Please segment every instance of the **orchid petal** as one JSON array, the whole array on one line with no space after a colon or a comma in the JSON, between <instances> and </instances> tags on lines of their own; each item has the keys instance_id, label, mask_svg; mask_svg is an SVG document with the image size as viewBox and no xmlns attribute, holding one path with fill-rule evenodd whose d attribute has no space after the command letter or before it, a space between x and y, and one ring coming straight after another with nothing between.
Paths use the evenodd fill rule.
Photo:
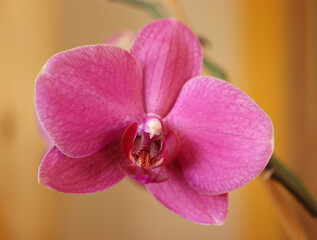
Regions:
<instances>
[{"instance_id":1,"label":"orchid petal","mask_svg":"<svg viewBox=\"0 0 317 240\"><path fill-rule=\"evenodd\" d=\"M205 195L197 192L189 186L185 179L177 162L161 167L162 173L169 176L168 180L159 184L148 184L147 187L152 194L159 202L172 211L182 217L194 222L201 224L206 224L219 225L223 223L227 214L228 200L228 194L217 195L213 196L209 195Z\"/></svg>"},{"instance_id":2,"label":"orchid petal","mask_svg":"<svg viewBox=\"0 0 317 240\"><path fill-rule=\"evenodd\" d=\"M71 50L60 53L54 56L48 61L37 79L35 89L35 103L38 116L43 127L59 150L69 157L82 157L87 156L95 152L114 138L121 136L128 124L142 118L144 114L141 100L142 74L139 66L135 59L128 52L116 47L104 45L95 45L75 48Z\"/></svg>"},{"instance_id":3,"label":"orchid petal","mask_svg":"<svg viewBox=\"0 0 317 240\"><path fill-rule=\"evenodd\" d=\"M120 144L117 140L110 143L89 157L79 158L71 158L66 156L55 147L51 148L44 158L40 166L39 173L39 183L55 190L68 193L92 193L102 191L112 186L120 181L125 175L118 166L119 163L123 162L125 158L120 149Z\"/></svg>"},{"instance_id":4,"label":"orchid petal","mask_svg":"<svg viewBox=\"0 0 317 240\"><path fill-rule=\"evenodd\" d=\"M144 27L140 30L132 47L131 52L136 58L140 64L143 71L144 81L145 109L147 113L155 113L163 118L171 109L183 84L188 80L193 77L200 75L202 60L202 54L200 44L198 40L188 27L174 19L163 19L154 21Z\"/></svg>"},{"instance_id":5,"label":"orchid petal","mask_svg":"<svg viewBox=\"0 0 317 240\"><path fill-rule=\"evenodd\" d=\"M218 194L228 192L240 187L251 181L261 172L268 162L273 150L273 127L270 119L250 97L227 82L215 78L207 77L198 77L191 80L185 84L172 110L166 118L165 121L169 128L173 129L179 137L180 141L180 149L179 160L185 177L189 184L195 189L200 192L210 194Z\"/></svg>"}]
</instances>

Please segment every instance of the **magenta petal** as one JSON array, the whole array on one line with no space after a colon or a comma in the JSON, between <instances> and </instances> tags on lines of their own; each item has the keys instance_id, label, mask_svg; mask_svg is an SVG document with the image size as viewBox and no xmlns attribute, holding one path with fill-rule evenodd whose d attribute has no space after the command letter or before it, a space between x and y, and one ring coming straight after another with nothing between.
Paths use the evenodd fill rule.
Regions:
<instances>
[{"instance_id":1,"label":"magenta petal","mask_svg":"<svg viewBox=\"0 0 317 240\"><path fill-rule=\"evenodd\" d=\"M179 137L180 141L180 151L179 160L185 177L189 184L199 192L211 194L218 194L228 192L242 186L252 180L261 172L268 162L273 150L273 127L270 119L250 97L227 82L217 79L209 77L198 77L185 84L172 110L165 120L169 127L175 131Z\"/></svg>"},{"instance_id":2,"label":"magenta petal","mask_svg":"<svg viewBox=\"0 0 317 240\"><path fill-rule=\"evenodd\" d=\"M165 174L169 176L168 180L159 184L148 184L147 188L157 200L170 210L184 218L200 224L206 224L219 225L223 223L227 214L228 200L228 194L216 195L213 196L209 195L205 195L197 192L189 186L185 179L177 162L174 162L170 164L162 167L162 174Z\"/></svg>"},{"instance_id":3,"label":"magenta petal","mask_svg":"<svg viewBox=\"0 0 317 240\"><path fill-rule=\"evenodd\" d=\"M120 145L119 141L113 141L103 148L89 157L79 158L72 158L68 157L62 153L54 146L46 155L42 161L39 171L39 183L55 190L68 193L92 193L104 190L119 182L125 175L118 166L118 164L124 161L124 156L120 150Z\"/></svg>"},{"instance_id":4,"label":"magenta petal","mask_svg":"<svg viewBox=\"0 0 317 240\"><path fill-rule=\"evenodd\" d=\"M142 80L142 74L139 66L135 59L128 52L116 47L104 45L95 45L80 47L60 53L49 59L37 79L35 89L35 101L37 113L42 125L57 147L66 155L72 157L83 157L92 154L113 139L120 136L124 130L131 122L136 121L144 116L141 97Z\"/></svg>"},{"instance_id":5,"label":"magenta petal","mask_svg":"<svg viewBox=\"0 0 317 240\"><path fill-rule=\"evenodd\" d=\"M198 40L188 27L174 19L163 19L154 21L142 28L136 37L136 39L131 49L131 53L135 56L142 68L144 77L144 88L146 112L157 114L163 118L171 109L183 84L192 77L200 75L202 60L202 54L200 44Z\"/></svg>"}]
</instances>

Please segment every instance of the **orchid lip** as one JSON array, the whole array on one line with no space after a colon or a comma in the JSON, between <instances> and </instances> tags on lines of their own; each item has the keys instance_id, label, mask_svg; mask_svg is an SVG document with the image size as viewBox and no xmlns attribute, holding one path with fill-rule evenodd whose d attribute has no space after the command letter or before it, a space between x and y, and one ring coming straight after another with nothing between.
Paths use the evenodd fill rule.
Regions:
<instances>
[{"instance_id":1,"label":"orchid lip","mask_svg":"<svg viewBox=\"0 0 317 240\"><path fill-rule=\"evenodd\" d=\"M158 173L148 169L141 168L135 165L129 165L119 164L119 166L128 176L137 180L142 184L156 183L160 183L164 181L168 180L169 176L161 174Z\"/></svg>"}]
</instances>

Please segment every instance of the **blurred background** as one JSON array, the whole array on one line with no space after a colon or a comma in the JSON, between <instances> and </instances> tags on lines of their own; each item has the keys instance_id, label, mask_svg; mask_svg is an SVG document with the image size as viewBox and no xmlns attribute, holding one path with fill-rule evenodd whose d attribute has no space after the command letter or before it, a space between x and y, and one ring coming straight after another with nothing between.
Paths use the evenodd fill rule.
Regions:
<instances>
[{"instance_id":1,"label":"blurred background","mask_svg":"<svg viewBox=\"0 0 317 240\"><path fill-rule=\"evenodd\" d=\"M127 179L105 192L89 195L61 194L37 184L37 172L45 147L36 127L33 101L34 93L34 80L46 60L55 53L81 45L99 43L116 32L124 30L137 31L152 19L149 15L131 7L109 1L95 0L0 0L0 207L0 240L38 240L131 239L176 239L288 239L280 220L261 179L256 180L244 187L230 194L230 205L227 220L223 226L199 226L179 217L161 206L150 194ZM279 0L255 1L179 0L180 5L186 14L192 28L212 43L204 52L228 73L230 81L249 94L272 118L275 128L275 152L302 180L315 196L317 196L317 67L317 2L313 0ZM284 194L311 240L317 238L317 223L292 198Z\"/></svg>"}]
</instances>

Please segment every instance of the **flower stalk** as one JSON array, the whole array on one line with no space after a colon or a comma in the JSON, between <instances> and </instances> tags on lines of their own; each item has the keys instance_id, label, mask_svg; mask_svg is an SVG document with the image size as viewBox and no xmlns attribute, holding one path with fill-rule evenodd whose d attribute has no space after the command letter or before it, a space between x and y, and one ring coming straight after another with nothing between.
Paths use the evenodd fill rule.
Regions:
<instances>
[{"instance_id":1,"label":"flower stalk","mask_svg":"<svg viewBox=\"0 0 317 240\"><path fill-rule=\"evenodd\" d=\"M269 178L274 180L278 182L290 192L305 208L313 217L317 218L317 204L314 198L305 187L298 178L295 174L288 169L273 155L270 160L264 171L268 174ZM145 11L149 13L152 17L156 19L166 17L166 14L162 13L162 11L157 4L151 3L145 1L139 0L113 0L111 1L120 3L127 4ZM212 75L223 80L228 81L228 78L225 72L218 66L205 56L203 62L204 67L210 71ZM179 11L174 11L176 15L180 15ZM172 1L165 1L165 5L166 4ZM174 3L172 10L176 7ZM183 12L181 16L185 16Z\"/></svg>"},{"instance_id":2,"label":"flower stalk","mask_svg":"<svg viewBox=\"0 0 317 240\"><path fill-rule=\"evenodd\" d=\"M208 69L214 77L219 78L226 81L229 81L226 73L219 67L206 57L204 57L203 61L204 67Z\"/></svg>"},{"instance_id":3,"label":"flower stalk","mask_svg":"<svg viewBox=\"0 0 317 240\"><path fill-rule=\"evenodd\" d=\"M150 3L145 1L137 0L111 0L111 1L120 3L125 4L127 4L140 9L146 11L156 19L159 19L164 17L164 16L158 8L156 4Z\"/></svg>"},{"instance_id":4,"label":"flower stalk","mask_svg":"<svg viewBox=\"0 0 317 240\"><path fill-rule=\"evenodd\" d=\"M313 217L317 218L317 205L315 200L302 183L296 175L288 169L273 155L265 169L265 171L270 172L270 178L278 182L282 185L300 202Z\"/></svg>"}]
</instances>

